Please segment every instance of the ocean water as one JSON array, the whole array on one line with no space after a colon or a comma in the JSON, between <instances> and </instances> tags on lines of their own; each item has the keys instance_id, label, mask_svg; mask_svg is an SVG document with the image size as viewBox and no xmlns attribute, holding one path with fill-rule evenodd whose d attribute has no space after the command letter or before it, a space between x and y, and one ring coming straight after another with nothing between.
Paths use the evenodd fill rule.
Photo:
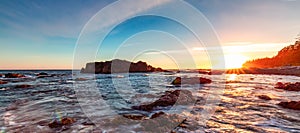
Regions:
<instances>
[{"instance_id":1,"label":"ocean water","mask_svg":"<svg viewBox=\"0 0 300 133\"><path fill-rule=\"evenodd\" d=\"M0 74L11 73L20 73L26 75L26 77L13 79L1 78L0 79L9 83L0 85L0 127L1 132L111 132L223 132L300 132L300 111L295 110L285 109L277 105L280 101L300 101L300 92L280 90L273 87L278 82L296 82L300 81L300 77L293 76L271 75L253 75L249 74L233 75L206 75L195 73L148 73L114 74L110 75L106 74L99 74L95 75L87 74L81 74L77 71L0 71ZM156 100L166 92L174 90L187 90L191 92L195 101L191 104L157 108L150 112L135 110L130 107L134 106L148 104ZM170 84L177 76L184 77L205 77L213 80L212 84L174 86ZM76 119L76 123L58 128L51 128L47 125L52 121L61 119L64 117L70 117ZM123 117L125 115L145 116L144 120L133 120ZM52 77L39 78L35 75L41 72L46 72ZM149 117L158 112L164 112L163 116L152 119ZM257 97L261 95L268 95L273 100L264 100ZM26 88L18 88L17 85L31 85Z\"/></svg>"}]
</instances>

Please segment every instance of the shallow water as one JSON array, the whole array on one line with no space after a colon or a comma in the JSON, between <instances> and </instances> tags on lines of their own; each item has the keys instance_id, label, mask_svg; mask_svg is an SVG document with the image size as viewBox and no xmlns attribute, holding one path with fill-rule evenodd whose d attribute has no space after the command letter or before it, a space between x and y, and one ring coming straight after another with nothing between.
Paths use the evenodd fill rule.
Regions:
<instances>
[{"instance_id":1,"label":"shallow water","mask_svg":"<svg viewBox=\"0 0 300 133\"><path fill-rule=\"evenodd\" d=\"M300 77L291 76L267 75L253 75L249 74L241 75L205 75L193 73L179 73L175 74L161 73L153 73L117 74L109 75L101 74L95 75L79 74L79 72L65 71L43 71L49 74L54 74L54 77L38 78L35 75L40 71L13 71L11 72L25 74L27 78L10 79L0 78L9 82L8 84L0 85L0 127L2 132L142 132L146 130L150 132L163 132L167 131L182 132L300 132L300 111L284 109L276 105L278 102L291 100L300 101L300 92L288 91L273 88L277 82L295 82L300 81ZM156 100L167 90L176 90L179 89L190 90L197 101L191 105L182 106L180 105L175 105L171 107L158 108L151 112L140 111L131 109L132 106L150 103ZM177 87L169 84L178 76L187 77L204 77L212 79L214 83L202 85L184 85ZM56 119L60 119L63 117L71 117L77 119L74 124L60 128L52 129L48 127L48 123ZM165 125L149 118L152 115L157 112L165 112L165 117L171 121L165 121ZM124 114L142 114L148 117L144 120L140 121L132 121L121 116ZM258 98L259 95L268 95L272 100L266 101ZM15 88L16 85L21 85L24 84L33 85L28 88ZM81 81L73 80L80 77L86 79ZM208 107L211 107L212 111L205 112ZM1 71L0 73L7 73L10 71ZM206 120L204 119L211 115L210 119ZM209 103L217 104L215 107Z\"/></svg>"}]
</instances>

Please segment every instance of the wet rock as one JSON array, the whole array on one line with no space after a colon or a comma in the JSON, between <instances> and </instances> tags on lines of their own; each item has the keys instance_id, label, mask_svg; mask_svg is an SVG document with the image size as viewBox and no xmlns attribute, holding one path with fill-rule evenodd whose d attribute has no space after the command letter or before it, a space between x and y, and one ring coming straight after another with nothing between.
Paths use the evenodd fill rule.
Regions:
<instances>
[{"instance_id":1,"label":"wet rock","mask_svg":"<svg viewBox=\"0 0 300 133\"><path fill-rule=\"evenodd\" d=\"M5 74L5 78L19 78L26 77L24 75L15 73L7 73L9 74Z\"/></svg>"},{"instance_id":2,"label":"wet rock","mask_svg":"<svg viewBox=\"0 0 300 133\"><path fill-rule=\"evenodd\" d=\"M189 84L208 84L212 82L212 80L200 77L199 79L198 77L192 78L186 78L182 79L181 77L176 77L176 79L172 81L171 85L172 84L174 85Z\"/></svg>"},{"instance_id":3,"label":"wet rock","mask_svg":"<svg viewBox=\"0 0 300 133\"><path fill-rule=\"evenodd\" d=\"M87 120L83 122L82 121L82 125L87 125L87 126L91 125L95 125L95 123L91 122L93 121Z\"/></svg>"},{"instance_id":4,"label":"wet rock","mask_svg":"<svg viewBox=\"0 0 300 133\"><path fill-rule=\"evenodd\" d=\"M296 102L298 101L290 101L288 102L280 102L278 105L284 108L296 110L300 110L300 101Z\"/></svg>"},{"instance_id":5,"label":"wet rock","mask_svg":"<svg viewBox=\"0 0 300 133\"><path fill-rule=\"evenodd\" d=\"M123 117L134 120L142 120L146 118L147 117L141 114L124 114Z\"/></svg>"},{"instance_id":6,"label":"wet rock","mask_svg":"<svg viewBox=\"0 0 300 133\"><path fill-rule=\"evenodd\" d=\"M258 98L265 100L272 100L269 96L265 95L259 95Z\"/></svg>"},{"instance_id":7,"label":"wet rock","mask_svg":"<svg viewBox=\"0 0 300 133\"><path fill-rule=\"evenodd\" d=\"M66 117L64 119L63 117L60 121L54 120L52 121L47 125L51 128L58 128L68 125L70 125L76 122L76 120L74 118Z\"/></svg>"},{"instance_id":8,"label":"wet rock","mask_svg":"<svg viewBox=\"0 0 300 133\"><path fill-rule=\"evenodd\" d=\"M2 73L1 75L0 73L0 78L3 77Z\"/></svg>"},{"instance_id":9,"label":"wet rock","mask_svg":"<svg viewBox=\"0 0 300 133\"><path fill-rule=\"evenodd\" d=\"M86 81L88 79L84 78L76 78L75 81Z\"/></svg>"},{"instance_id":10,"label":"wet rock","mask_svg":"<svg viewBox=\"0 0 300 133\"><path fill-rule=\"evenodd\" d=\"M52 77L56 75L49 75L48 73L42 72L40 74L39 72L36 76L38 77L36 78L41 78Z\"/></svg>"},{"instance_id":11,"label":"wet rock","mask_svg":"<svg viewBox=\"0 0 300 133\"><path fill-rule=\"evenodd\" d=\"M0 80L0 84L7 84L9 82L5 81Z\"/></svg>"},{"instance_id":12,"label":"wet rock","mask_svg":"<svg viewBox=\"0 0 300 133\"><path fill-rule=\"evenodd\" d=\"M250 78L250 80L254 80L254 78Z\"/></svg>"},{"instance_id":13,"label":"wet rock","mask_svg":"<svg viewBox=\"0 0 300 133\"><path fill-rule=\"evenodd\" d=\"M164 112L159 112L154 114L149 118L152 119L153 119L161 116L165 114Z\"/></svg>"},{"instance_id":14,"label":"wet rock","mask_svg":"<svg viewBox=\"0 0 300 133\"><path fill-rule=\"evenodd\" d=\"M40 72L42 73L37 74L37 76L48 76L48 74L44 72Z\"/></svg>"},{"instance_id":15,"label":"wet rock","mask_svg":"<svg viewBox=\"0 0 300 133\"><path fill-rule=\"evenodd\" d=\"M31 88L32 86L33 85L23 84L21 85L16 85L15 88L23 88L23 89L27 88Z\"/></svg>"},{"instance_id":16,"label":"wet rock","mask_svg":"<svg viewBox=\"0 0 300 133\"><path fill-rule=\"evenodd\" d=\"M275 88L280 89L286 90L289 91L300 91L300 82L292 83L286 83L278 82L275 86Z\"/></svg>"},{"instance_id":17,"label":"wet rock","mask_svg":"<svg viewBox=\"0 0 300 133\"><path fill-rule=\"evenodd\" d=\"M134 106L131 108L138 110L148 111L152 111L154 108L159 107L165 107L174 105L175 103L181 105L189 104L194 102L195 100L191 92L187 90L176 90L174 91L166 91L164 95L162 95L159 99L152 103L146 105Z\"/></svg>"}]
</instances>

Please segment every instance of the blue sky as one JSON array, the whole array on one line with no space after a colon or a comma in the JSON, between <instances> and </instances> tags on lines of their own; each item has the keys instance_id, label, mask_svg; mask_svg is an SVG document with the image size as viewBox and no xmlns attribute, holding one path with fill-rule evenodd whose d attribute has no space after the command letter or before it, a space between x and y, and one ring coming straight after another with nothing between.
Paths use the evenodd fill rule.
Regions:
<instances>
[{"instance_id":1,"label":"blue sky","mask_svg":"<svg viewBox=\"0 0 300 133\"><path fill-rule=\"evenodd\" d=\"M1 55L0 62L0 69L68 69L72 68L73 56L74 49L79 35L85 24L100 10L115 1L109 0L53 0L49 1L43 0L33 0L29 1L17 0L2 0L0 3L0 51ZM249 58L255 58L268 56L272 56L284 46L291 44L298 33L300 33L300 27L299 8L300 0L222 0L187 0L187 2L194 6L206 16L214 28L219 36L220 42L224 48L225 54L239 54L241 53ZM162 30L170 32L190 38L187 32L178 24L161 19L157 17L147 17L142 19L138 18L123 23L115 29L102 47L105 52L109 53L115 49L117 44L135 32L149 30ZM146 40L156 35L145 33L129 40L123 45L129 45L144 38ZM158 37L147 41L157 47L172 46L168 44L164 41ZM102 60L110 59L107 54L98 54L97 59ZM196 55L201 48L191 44L189 49L194 50ZM160 63L148 58L152 64L159 65ZM126 50L133 52L135 47ZM169 3L163 3L156 6L162 6ZM175 49L167 49L175 53ZM125 60L131 58L122 56ZM123 13L116 10L115 13ZM237 51L231 51L236 47ZM141 56L141 59L148 59ZM249 51L249 47L254 49ZM162 33L160 36L167 35ZM161 33L153 32L157 34Z\"/></svg>"}]
</instances>

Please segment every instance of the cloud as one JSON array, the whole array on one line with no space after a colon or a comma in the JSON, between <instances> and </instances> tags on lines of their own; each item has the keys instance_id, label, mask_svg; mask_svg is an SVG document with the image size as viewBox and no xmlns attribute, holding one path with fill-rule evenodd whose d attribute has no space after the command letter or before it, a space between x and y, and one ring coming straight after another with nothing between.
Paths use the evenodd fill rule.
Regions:
<instances>
[{"instance_id":1,"label":"cloud","mask_svg":"<svg viewBox=\"0 0 300 133\"><path fill-rule=\"evenodd\" d=\"M161 5L162 5L172 1L170 0L140 0L136 1L128 0L122 0L122 2L120 1L115 2L99 11L94 17L91 22L89 22L87 27L86 28L86 32L88 33L99 32L98 30L117 24L118 24L131 17L132 16L137 15L137 14L148 10Z\"/></svg>"}]
</instances>

